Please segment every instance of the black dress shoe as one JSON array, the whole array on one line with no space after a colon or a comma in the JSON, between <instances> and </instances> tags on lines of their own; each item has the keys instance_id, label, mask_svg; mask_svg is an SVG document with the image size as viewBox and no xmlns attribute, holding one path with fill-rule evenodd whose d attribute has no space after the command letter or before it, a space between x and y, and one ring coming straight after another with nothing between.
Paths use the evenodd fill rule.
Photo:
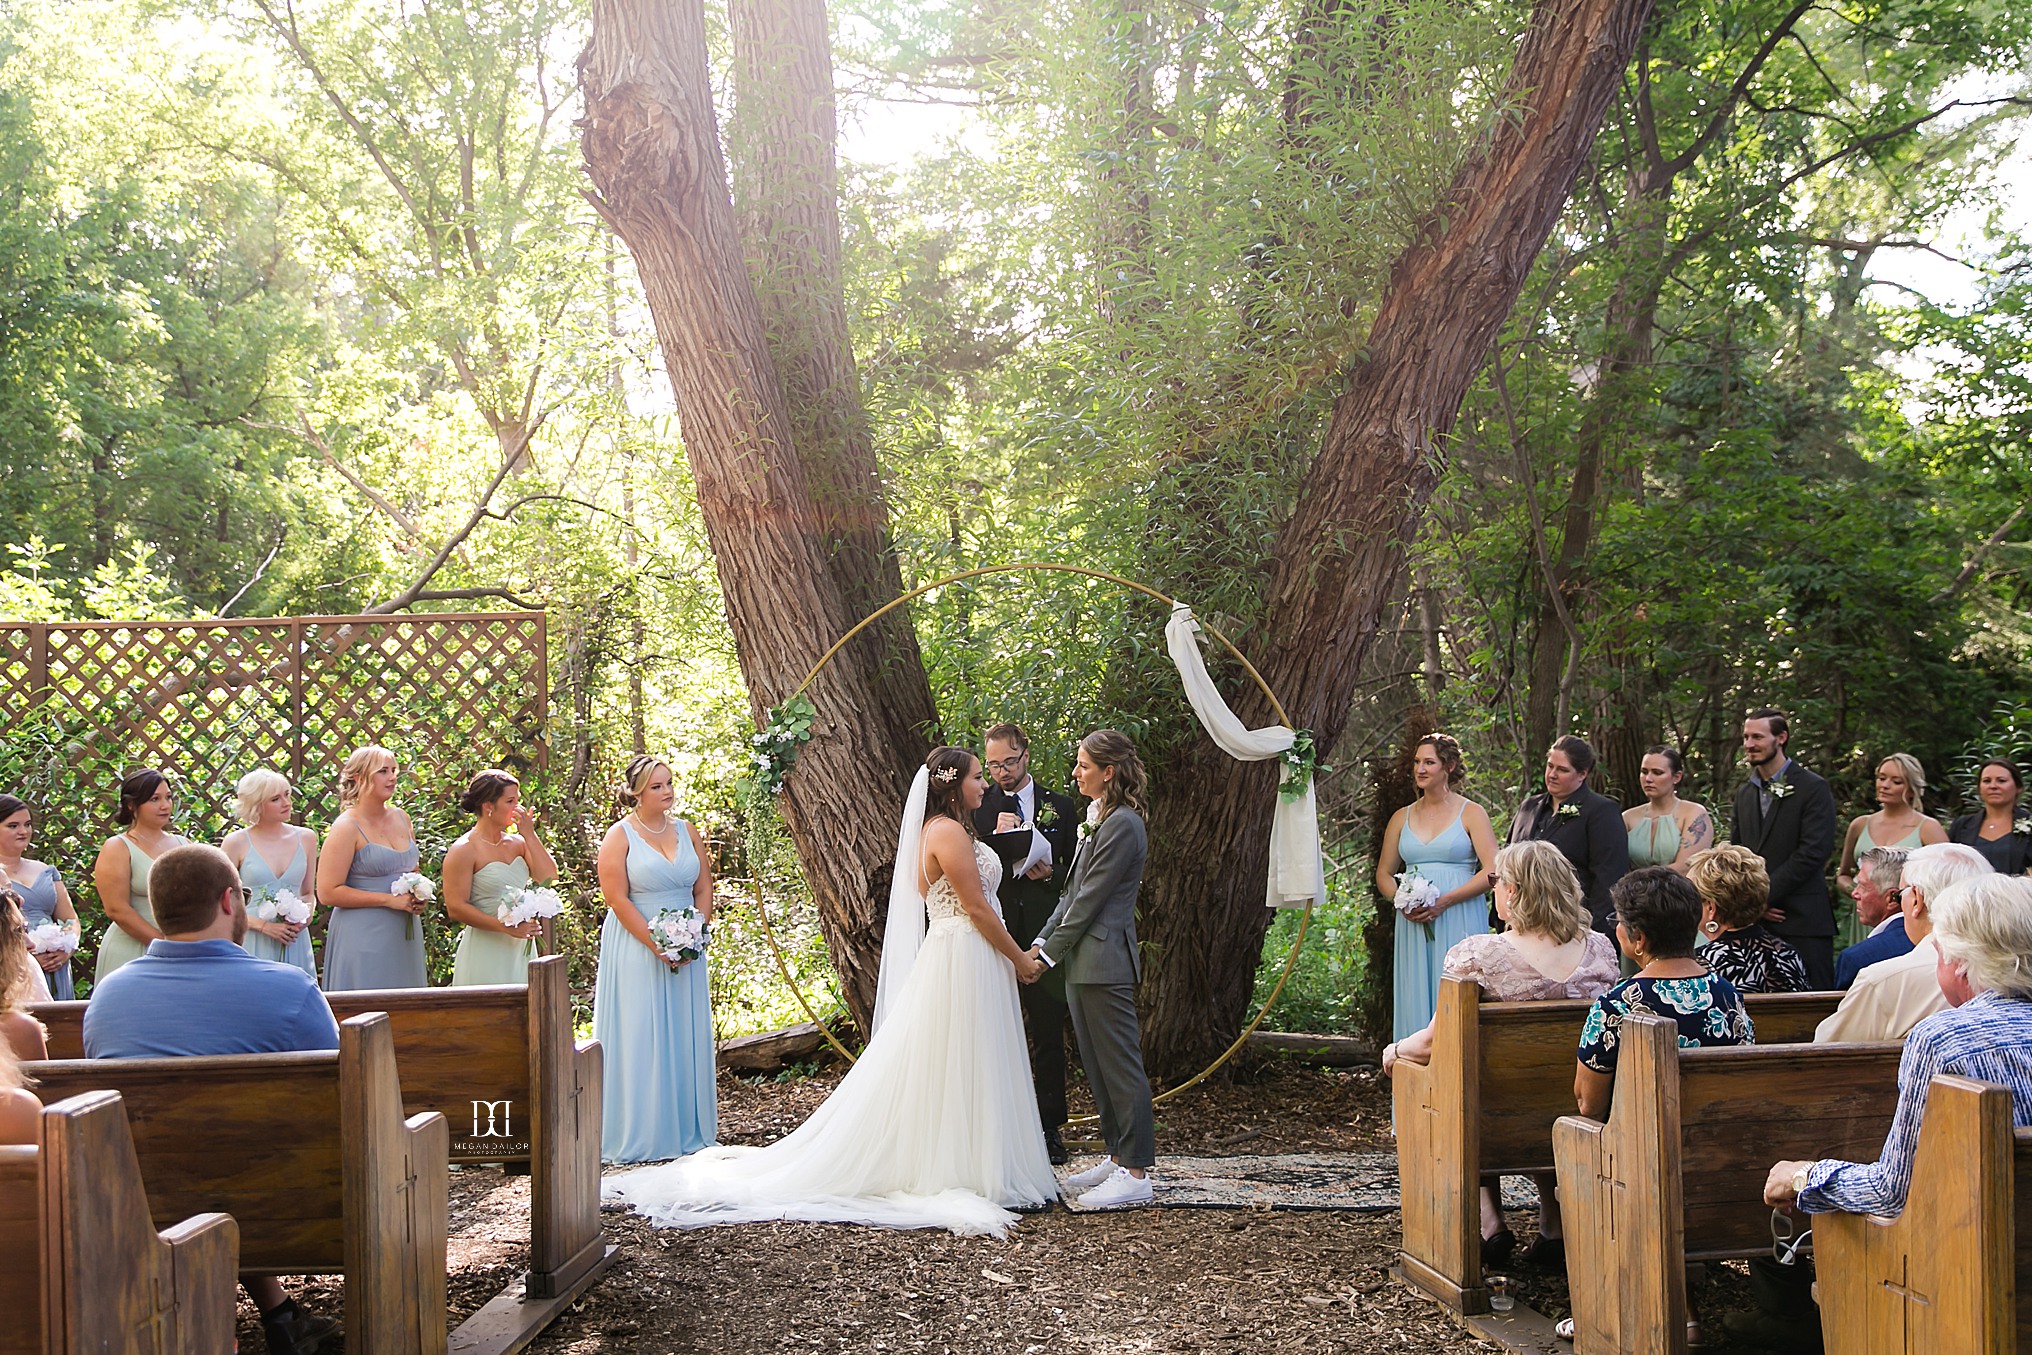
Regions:
<instances>
[{"instance_id":1,"label":"black dress shoe","mask_svg":"<svg viewBox=\"0 0 2032 1355\"><path fill-rule=\"evenodd\" d=\"M1560 1273L1565 1271L1565 1258L1563 1237L1548 1237L1542 1234L1534 1238L1519 1258L1527 1265Z\"/></svg>"},{"instance_id":2,"label":"black dress shoe","mask_svg":"<svg viewBox=\"0 0 2032 1355\"><path fill-rule=\"evenodd\" d=\"M1049 1162L1052 1166L1066 1165L1070 1160L1070 1154L1063 1142L1059 1130L1049 1128L1044 1134Z\"/></svg>"},{"instance_id":3,"label":"black dress shoe","mask_svg":"<svg viewBox=\"0 0 2032 1355\"><path fill-rule=\"evenodd\" d=\"M1504 1227L1481 1240L1481 1259L1484 1266L1499 1267L1507 1264L1516 1246L1516 1238L1510 1229Z\"/></svg>"},{"instance_id":4,"label":"black dress shoe","mask_svg":"<svg viewBox=\"0 0 2032 1355\"><path fill-rule=\"evenodd\" d=\"M287 1300L275 1309L261 1315L261 1324L270 1355L314 1355L322 1341L338 1332L341 1325L335 1320L308 1312L297 1305L294 1300Z\"/></svg>"}]
</instances>

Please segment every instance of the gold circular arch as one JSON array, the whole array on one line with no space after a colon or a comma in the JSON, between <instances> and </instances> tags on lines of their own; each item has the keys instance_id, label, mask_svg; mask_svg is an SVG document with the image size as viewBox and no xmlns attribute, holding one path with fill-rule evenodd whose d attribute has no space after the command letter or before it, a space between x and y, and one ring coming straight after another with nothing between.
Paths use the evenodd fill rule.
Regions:
<instances>
[{"instance_id":1,"label":"gold circular arch","mask_svg":"<svg viewBox=\"0 0 2032 1355\"><path fill-rule=\"evenodd\" d=\"M1104 571L1046 561L1025 561L1002 565L987 566L952 574L908 590L857 623L824 652L785 701L804 692L823 669L852 639L886 614L940 588L976 578L1024 572L1048 572L1082 576L1107 582L1146 596L1171 608L1181 605L1178 600L1144 584ZM1266 1018L1293 971L1309 926L1313 905L1309 902L1301 914L1299 929L1274 987L1248 1025L1212 1063L1188 1080L1153 1096L1153 1104L1161 1103L1201 1083L1232 1059ZM753 882L752 900L779 973L809 1020L817 1027L829 1045L851 1064L857 1060L813 1010L789 969L775 938L758 879ZM1282 703L1258 670L1226 635L1205 618L1196 617L1202 630L1214 637L1242 666L1270 704L1281 724L1295 729ZM1080 1116L1067 1121L1071 1124L1095 1123L1097 1116Z\"/></svg>"}]
</instances>

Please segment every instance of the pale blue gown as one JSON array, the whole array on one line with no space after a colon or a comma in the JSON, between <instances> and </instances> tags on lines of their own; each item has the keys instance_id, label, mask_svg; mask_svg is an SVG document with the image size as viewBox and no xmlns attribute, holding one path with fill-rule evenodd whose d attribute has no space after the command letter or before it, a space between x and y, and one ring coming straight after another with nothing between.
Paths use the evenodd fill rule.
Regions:
<instances>
[{"instance_id":1,"label":"pale blue gown","mask_svg":"<svg viewBox=\"0 0 2032 1355\"><path fill-rule=\"evenodd\" d=\"M1399 911L1395 924L1393 1039L1400 1040L1430 1024L1435 1012L1443 962L1448 950L1463 938L1488 932L1486 894L1458 902L1429 923L1410 922ZM1419 838L1411 828L1408 813L1399 834L1398 848L1405 872L1415 866L1420 874L1437 885L1442 893L1458 888L1482 869L1462 820L1466 801L1450 825L1428 841Z\"/></svg>"},{"instance_id":2,"label":"pale blue gown","mask_svg":"<svg viewBox=\"0 0 2032 1355\"><path fill-rule=\"evenodd\" d=\"M467 926L461 928L451 985L457 986L512 985L527 984L527 965L536 957L536 941ZM502 903L531 885L531 876L526 862L518 856L506 862L487 862L474 870L469 896L470 905L494 916Z\"/></svg>"},{"instance_id":3,"label":"pale blue gown","mask_svg":"<svg viewBox=\"0 0 2032 1355\"><path fill-rule=\"evenodd\" d=\"M55 867L45 864L31 883L15 885L15 890L21 901L24 918L31 929L43 923L54 921L60 875ZM75 999L71 964L67 961L61 968L44 973L54 1001L71 1001Z\"/></svg>"},{"instance_id":4,"label":"pale blue gown","mask_svg":"<svg viewBox=\"0 0 2032 1355\"><path fill-rule=\"evenodd\" d=\"M705 957L674 970L630 934L610 910L603 924L595 992L593 1031L603 1050L602 1158L610 1162L630 1163L672 1159L714 1144L717 1135L716 1054ZM672 818L677 846L675 862L661 855L624 820L628 843L626 862L629 897L645 921L691 906L700 868L686 823Z\"/></svg>"},{"instance_id":5,"label":"pale blue gown","mask_svg":"<svg viewBox=\"0 0 2032 1355\"><path fill-rule=\"evenodd\" d=\"M250 840L240 871L241 884L249 891L248 907L250 911L260 902L274 897L280 890L287 889L309 904L315 891L308 879L308 857L301 834L293 834L295 845L291 860L280 876L276 875L256 844ZM313 978L317 977L310 930L307 925L286 948L272 938L250 928L242 941L242 947L255 958L292 965Z\"/></svg>"},{"instance_id":6,"label":"pale blue gown","mask_svg":"<svg viewBox=\"0 0 2032 1355\"><path fill-rule=\"evenodd\" d=\"M325 943L324 990L329 991L428 987L422 917L383 907L332 908ZM349 866L345 884L368 893L387 893L396 877L416 870L421 856L415 842L401 852L363 839Z\"/></svg>"}]
</instances>

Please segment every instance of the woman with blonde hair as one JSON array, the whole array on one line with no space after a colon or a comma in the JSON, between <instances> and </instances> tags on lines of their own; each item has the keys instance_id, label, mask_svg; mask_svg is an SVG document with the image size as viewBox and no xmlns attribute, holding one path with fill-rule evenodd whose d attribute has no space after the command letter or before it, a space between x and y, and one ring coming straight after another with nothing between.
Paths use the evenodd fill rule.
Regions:
<instances>
[{"instance_id":1,"label":"woman with blonde hair","mask_svg":"<svg viewBox=\"0 0 2032 1355\"><path fill-rule=\"evenodd\" d=\"M680 1157L715 1143L717 1137L716 1056L704 935L694 959L677 958L650 929L665 913L681 918L690 909L703 929L713 921L714 877L710 852L696 825L675 814L676 797L670 765L661 758L639 754L626 765L616 799L625 813L606 833L595 862L606 907L595 986L593 1026L604 1056L602 1158L610 1162L631 1163Z\"/></svg>"},{"instance_id":2,"label":"woman with blonde hair","mask_svg":"<svg viewBox=\"0 0 2032 1355\"><path fill-rule=\"evenodd\" d=\"M1726 979L1740 993L1810 992L1811 983L1801 958L1788 941L1764 928L1762 919L1769 902L1769 874L1761 856L1741 845L1726 844L1694 854L1686 874L1702 900L1701 932L1706 942L1697 955L1710 971Z\"/></svg>"},{"instance_id":3,"label":"woman with blonde hair","mask_svg":"<svg viewBox=\"0 0 2032 1355\"><path fill-rule=\"evenodd\" d=\"M398 784L398 764L390 750L370 744L355 751L342 766L339 797L345 808L328 833L316 875L318 898L334 909L327 928L323 987L329 991L429 986L420 916L426 902L410 894L394 894L390 888L398 877L417 870L421 856L409 816L391 803Z\"/></svg>"},{"instance_id":4,"label":"woman with blonde hair","mask_svg":"<svg viewBox=\"0 0 2032 1355\"><path fill-rule=\"evenodd\" d=\"M47 1058L45 1028L24 1009L29 1003L50 1001L50 995L28 941L28 926L19 905L19 897L12 889L0 889L0 1045L26 1061Z\"/></svg>"},{"instance_id":5,"label":"woman with blonde hair","mask_svg":"<svg viewBox=\"0 0 2032 1355\"><path fill-rule=\"evenodd\" d=\"M241 946L256 958L292 965L315 979L316 969L309 929L310 916L314 916L319 843L313 830L293 824L293 790L286 778L265 766L244 774L236 784L236 815L243 826L226 836L221 847L238 870L246 895L249 928ZM314 911L302 921L257 915L287 892Z\"/></svg>"},{"instance_id":6,"label":"woman with blonde hair","mask_svg":"<svg viewBox=\"0 0 2032 1355\"><path fill-rule=\"evenodd\" d=\"M1922 764L1909 753L1895 752L1884 757L1877 766L1874 785L1879 811L1858 817L1849 824L1838 860L1837 885L1844 894L1853 894L1858 857L1876 846L1910 851L1922 846L1948 841L1947 833L1940 823L1924 813L1923 805L1926 777Z\"/></svg>"},{"instance_id":7,"label":"woman with blonde hair","mask_svg":"<svg viewBox=\"0 0 2032 1355\"><path fill-rule=\"evenodd\" d=\"M1496 852L1489 873L1498 916L1507 930L1464 938L1447 953L1444 973L1476 982L1490 1001L1509 1002L1593 998L1610 988L1620 976L1615 944L1591 926L1592 917L1572 865L1555 844L1541 840L1528 840L1507 845ZM1538 1177L1541 1200L1540 1238L1525 1255L1529 1262L1556 1265L1563 1257L1563 1235L1551 1172ZM1482 1190L1483 1259L1491 1265L1506 1262L1515 1242L1491 1190ZM1382 1062L1387 1075L1399 1061L1428 1064L1434 1042L1431 1022L1420 1030L1384 1048Z\"/></svg>"},{"instance_id":8,"label":"woman with blonde hair","mask_svg":"<svg viewBox=\"0 0 2032 1355\"><path fill-rule=\"evenodd\" d=\"M151 942L162 937L148 901L148 878L155 858L187 841L171 830L175 798L165 773L155 769L140 769L125 776L120 784L115 821L124 830L104 842L94 864L94 881L101 905L110 923L100 940L94 979L96 983L143 954Z\"/></svg>"}]
</instances>

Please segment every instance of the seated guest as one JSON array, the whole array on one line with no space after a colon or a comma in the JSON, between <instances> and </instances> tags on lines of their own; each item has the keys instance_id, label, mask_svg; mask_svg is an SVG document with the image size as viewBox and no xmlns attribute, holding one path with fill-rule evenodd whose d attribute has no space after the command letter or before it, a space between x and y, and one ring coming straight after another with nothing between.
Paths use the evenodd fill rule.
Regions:
<instances>
[{"instance_id":1,"label":"seated guest","mask_svg":"<svg viewBox=\"0 0 2032 1355\"><path fill-rule=\"evenodd\" d=\"M1975 849L1956 843L1927 845L1910 852L1902 873L1901 904L1906 933L1915 948L1905 955L1872 964L1862 970L1838 1007L1816 1029L1814 1042L1878 1042L1902 1040L1920 1020L1945 1008L1947 1003L1936 977L1938 951L1928 942L1932 929L1930 902L1952 885L1993 873L1987 861Z\"/></svg>"},{"instance_id":2,"label":"seated guest","mask_svg":"<svg viewBox=\"0 0 2032 1355\"><path fill-rule=\"evenodd\" d=\"M1607 1119L1624 1016L1632 1011L1646 1011L1676 1022L1680 1048L1752 1044L1754 1028L1740 995L1726 979L1710 973L1694 955L1694 940L1704 905L1692 882L1665 867L1646 867L1621 878L1611 892L1623 954L1639 965L1637 972L1598 997L1585 1020L1579 1043L1575 1095L1580 1115L1599 1120Z\"/></svg>"},{"instance_id":3,"label":"seated guest","mask_svg":"<svg viewBox=\"0 0 2032 1355\"><path fill-rule=\"evenodd\" d=\"M338 1027L330 1009L311 977L295 966L253 958L239 944L248 927L239 873L225 853L209 845L184 845L164 851L151 865L148 904L163 937L151 942L146 953L100 980L87 1006L82 1030L85 1053L90 1058L147 1058L329 1050L338 1048ZM273 1276L243 1276L243 1285L257 1305L271 1355L311 1355L338 1324L299 1308Z\"/></svg>"},{"instance_id":4,"label":"seated guest","mask_svg":"<svg viewBox=\"0 0 2032 1355\"><path fill-rule=\"evenodd\" d=\"M1591 929L1591 916L1574 870L1559 849L1549 842L1534 840L1509 844L1496 852L1489 873L1496 911L1506 931L1465 937L1448 950L1442 972L1475 981L1491 1001L1505 1002L1589 998L1600 994L1617 981L1619 969L1614 947L1605 936ZM1540 1236L1524 1254L1533 1264L1556 1264L1563 1259L1563 1233L1551 1173L1540 1175ZM1483 1259L1493 1266L1505 1262L1515 1244L1491 1189L1481 1191ZM1405 1039L1385 1047L1381 1058L1386 1075L1400 1062L1429 1063L1434 1031L1430 1023Z\"/></svg>"},{"instance_id":5,"label":"seated guest","mask_svg":"<svg viewBox=\"0 0 2032 1355\"><path fill-rule=\"evenodd\" d=\"M1770 1170L1763 1195L1769 1205L1811 1213L1844 1212L1896 1216L1907 1201L1927 1093L1935 1074L1954 1074L2002 1086L2012 1094L2014 1125L2032 1128L2032 879L1987 872L1939 890L1932 905L1930 942L1914 951L1937 954L1937 982L1948 1006L1916 1023L1905 1042L1898 1075L1899 1101L1878 1161L1866 1164L1835 1160L1777 1162ZM1731 1333L1750 1333L1769 1343L1790 1335L1818 1349L1819 1328L1808 1289L1812 1274L1776 1275L1777 1266L1753 1266L1753 1287L1760 1311L1727 1319Z\"/></svg>"},{"instance_id":6,"label":"seated guest","mask_svg":"<svg viewBox=\"0 0 2032 1355\"><path fill-rule=\"evenodd\" d=\"M44 1026L24 1009L29 1003L50 1001L50 994L42 979L43 972L28 944L28 928L16 893L0 887L0 1044L9 1047L16 1057L27 1061L47 1058Z\"/></svg>"},{"instance_id":7,"label":"seated guest","mask_svg":"<svg viewBox=\"0 0 2032 1355\"><path fill-rule=\"evenodd\" d=\"M21 1062L7 1042L0 1040L0 1144L17 1145L33 1145L37 1143L40 1103L37 1097L26 1089L29 1081L21 1067Z\"/></svg>"},{"instance_id":8,"label":"seated guest","mask_svg":"<svg viewBox=\"0 0 2032 1355\"><path fill-rule=\"evenodd\" d=\"M1903 870L1909 853L1901 848L1873 848L1858 859L1854 897L1858 920L1872 929L1867 937L1844 949L1837 958L1836 989L1847 991L1861 970L1875 963L1908 953L1914 945L1906 933L1900 905Z\"/></svg>"},{"instance_id":9,"label":"seated guest","mask_svg":"<svg viewBox=\"0 0 2032 1355\"><path fill-rule=\"evenodd\" d=\"M1740 993L1808 992L1811 986L1800 958L1790 943L1767 930L1761 923L1769 898L1769 876L1762 858L1743 846L1728 844L1696 853L1689 863L1687 875L1703 902L1702 929L1708 940L1699 957L1712 973L1726 979Z\"/></svg>"}]
</instances>

